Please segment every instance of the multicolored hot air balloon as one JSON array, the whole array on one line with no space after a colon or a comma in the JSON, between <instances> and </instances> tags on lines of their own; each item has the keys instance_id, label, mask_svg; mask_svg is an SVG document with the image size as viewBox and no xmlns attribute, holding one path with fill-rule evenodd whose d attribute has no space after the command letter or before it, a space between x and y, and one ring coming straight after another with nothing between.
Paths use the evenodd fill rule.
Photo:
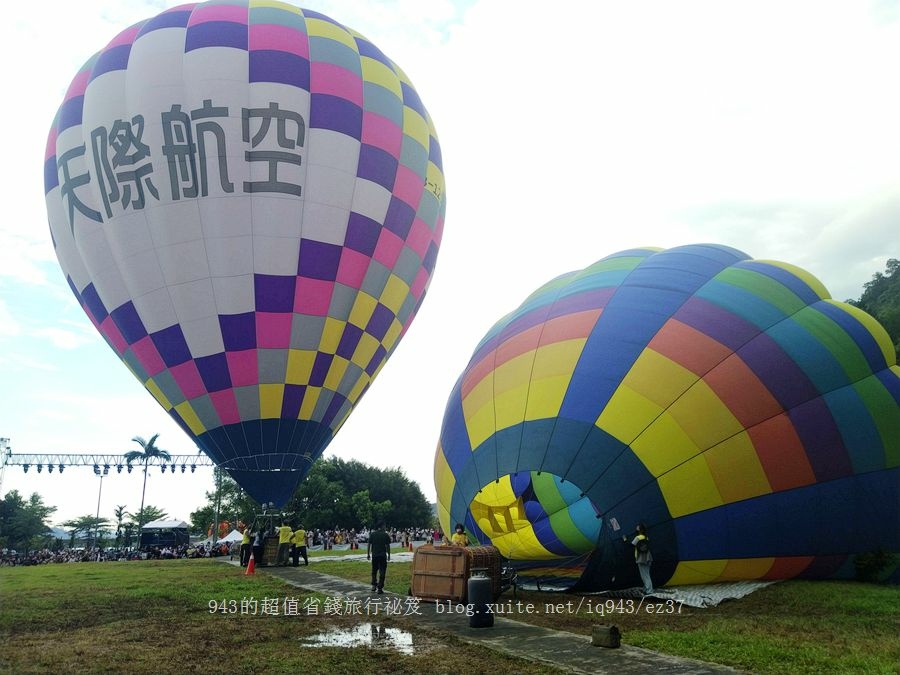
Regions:
<instances>
[{"instance_id":1,"label":"multicolored hot air balloon","mask_svg":"<svg viewBox=\"0 0 900 675\"><path fill-rule=\"evenodd\" d=\"M811 274L786 263L756 260L725 246L693 245L664 250L642 249L620 252L544 285L493 327L479 345L449 397L436 456L435 471L439 516L445 529L460 521L479 542L496 544L504 555L523 564L522 574L549 587L614 588L640 584L632 552L621 540L641 521L649 528L655 584L688 584L730 580L853 576L856 553L900 550L900 374L894 348L883 327L861 310L834 300Z\"/></svg>"},{"instance_id":2,"label":"multicolored hot air balloon","mask_svg":"<svg viewBox=\"0 0 900 675\"><path fill-rule=\"evenodd\" d=\"M72 291L105 339L145 387L210 457L260 502L284 503L341 426L407 330L425 294L437 259L446 201L440 149L431 119L404 72L364 37L321 14L266 0L222 1L178 6L122 32L84 66L73 80L53 124L46 150L45 189L53 244Z\"/></svg>"}]
</instances>

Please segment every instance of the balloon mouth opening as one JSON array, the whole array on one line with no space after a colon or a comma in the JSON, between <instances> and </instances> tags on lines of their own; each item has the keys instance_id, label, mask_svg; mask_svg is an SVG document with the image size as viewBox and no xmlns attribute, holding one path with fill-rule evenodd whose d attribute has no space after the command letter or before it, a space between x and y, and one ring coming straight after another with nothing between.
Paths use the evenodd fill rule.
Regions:
<instances>
[{"instance_id":1,"label":"balloon mouth opening","mask_svg":"<svg viewBox=\"0 0 900 675\"><path fill-rule=\"evenodd\" d=\"M481 541L497 547L504 557L514 560L551 560L581 555L595 549L602 525L599 508L574 483L548 472L522 471L502 476L482 486L469 505L469 510L480 531L490 541Z\"/></svg>"}]
</instances>

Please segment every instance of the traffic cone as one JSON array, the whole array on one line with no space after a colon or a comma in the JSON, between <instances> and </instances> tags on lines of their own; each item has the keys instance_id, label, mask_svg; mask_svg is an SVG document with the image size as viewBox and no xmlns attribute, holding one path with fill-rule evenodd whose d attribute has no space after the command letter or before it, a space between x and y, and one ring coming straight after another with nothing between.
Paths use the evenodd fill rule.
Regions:
<instances>
[{"instance_id":1,"label":"traffic cone","mask_svg":"<svg viewBox=\"0 0 900 675\"><path fill-rule=\"evenodd\" d=\"M255 558L252 552L249 560L247 568L244 575L255 575Z\"/></svg>"}]
</instances>

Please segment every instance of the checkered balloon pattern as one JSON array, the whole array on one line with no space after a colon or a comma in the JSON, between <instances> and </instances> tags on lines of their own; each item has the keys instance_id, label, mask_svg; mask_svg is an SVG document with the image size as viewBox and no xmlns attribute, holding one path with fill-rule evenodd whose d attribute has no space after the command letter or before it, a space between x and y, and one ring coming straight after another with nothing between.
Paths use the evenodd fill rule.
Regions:
<instances>
[{"instance_id":1,"label":"checkered balloon pattern","mask_svg":"<svg viewBox=\"0 0 900 675\"><path fill-rule=\"evenodd\" d=\"M716 245L690 245L667 250L641 249L621 252L545 284L493 327L478 346L448 400L434 466L439 516L445 531L458 521L481 543L492 543L523 566L520 575L549 587L614 588L640 585L632 549L621 539L643 521L651 540L653 583L686 584L752 579L854 577L856 556L879 549L900 552L900 376L894 347L884 328L859 308L832 300L824 286L808 272L783 262L755 260L735 249Z\"/></svg>"},{"instance_id":2,"label":"checkered balloon pattern","mask_svg":"<svg viewBox=\"0 0 900 675\"><path fill-rule=\"evenodd\" d=\"M124 363L196 443L258 501L284 504L351 412L404 335L425 296L440 246L446 202L440 149L432 121L405 73L365 37L321 14L266 0L220 1L181 5L125 30L88 61L72 81L50 131L45 158L45 193L54 247L70 287L94 325Z\"/></svg>"}]
</instances>

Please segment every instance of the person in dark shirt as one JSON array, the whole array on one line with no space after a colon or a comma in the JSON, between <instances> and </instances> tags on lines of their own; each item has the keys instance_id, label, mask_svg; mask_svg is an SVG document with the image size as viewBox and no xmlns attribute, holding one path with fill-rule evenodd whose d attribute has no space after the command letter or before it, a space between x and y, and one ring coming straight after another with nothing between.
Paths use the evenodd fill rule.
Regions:
<instances>
[{"instance_id":1,"label":"person in dark shirt","mask_svg":"<svg viewBox=\"0 0 900 675\"><path fill-rule=\"evenodd\" d=\"M387 563L390 559L390 537L385 531L385 527L382 522L377 529L370 533L367 548L367 559L370 559L372 564L372 591L382 595L387 567Z\"/></svg>"}]
</instances>

